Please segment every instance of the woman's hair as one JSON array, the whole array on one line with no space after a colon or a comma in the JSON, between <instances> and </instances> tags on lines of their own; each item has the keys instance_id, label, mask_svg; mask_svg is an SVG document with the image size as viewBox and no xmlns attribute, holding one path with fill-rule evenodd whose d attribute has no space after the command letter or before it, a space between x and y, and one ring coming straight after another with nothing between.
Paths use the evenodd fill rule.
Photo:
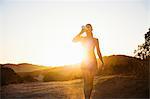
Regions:
<instances>
[{"instance_id":1,"label":"woman's hair","mask_svg":"<svg viewBox=\"0 0 150 99\"><path fill-rule=\"evenodd\" d=\"M90 24L86 24L86 26L89 25L93 31L92 25Z\"/></svg>"}]
</instances>

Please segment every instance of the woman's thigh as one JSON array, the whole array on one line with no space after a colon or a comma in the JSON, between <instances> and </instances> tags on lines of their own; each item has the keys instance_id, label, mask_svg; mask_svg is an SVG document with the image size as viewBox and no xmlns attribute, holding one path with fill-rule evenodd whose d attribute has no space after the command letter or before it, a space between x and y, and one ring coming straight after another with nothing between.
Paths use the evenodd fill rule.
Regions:
<instances>
[{"instance_id":1,"label":"woman's thigh","mask_svg":"<svg viewBox=\"0 0 150 99\"><path fill-rule=\"evenodd\" d=\"M87 70L82 70L83 77L84 81L88 83L89 81L89 83L93 82L94 76L94 75L93 71Z\"/></svg>"}]
</instances>

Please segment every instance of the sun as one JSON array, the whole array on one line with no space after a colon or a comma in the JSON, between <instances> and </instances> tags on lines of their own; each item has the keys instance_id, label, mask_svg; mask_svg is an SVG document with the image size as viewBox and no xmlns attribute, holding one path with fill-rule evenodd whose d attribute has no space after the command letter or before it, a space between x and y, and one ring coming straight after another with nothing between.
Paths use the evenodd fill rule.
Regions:
<instances>
[{"instance_id":1,"label":"sun","mask_svg":"<svg viewBox=\"0 0 150 99\"><path fill-rule=\"evenodd\" d=\"M63 43L61 47L61 43L60 46L47 46L47 48L43 48L43 50L40 56L36 56L40 58L35 60L35 61L39 63L37 64L41 64L47 66L59 66L70 65L74 64L81 63L82 60L84 55L83 52L83 48L81 44L79 43L74 43L72 42L65 45Z\"/></svg>"},{"instance_id":2,"label":"sun","mask_svg":"<svg viewBox=\"0 0 150 99\"><path fill-rule=\"evenodd\" d=\"M73 63L73 64L82 62L83 59L85 55L84 54L84 49L82 45L80 44L82 43L72 43L72 47L69 48L69 51L70 49L72 53L69 53L71 54L67 56L71 57L73 58L69 58L68 61L68 62ZM67 52L68 52L68 51L67 50Z\"/></svg>"}]
</instances>

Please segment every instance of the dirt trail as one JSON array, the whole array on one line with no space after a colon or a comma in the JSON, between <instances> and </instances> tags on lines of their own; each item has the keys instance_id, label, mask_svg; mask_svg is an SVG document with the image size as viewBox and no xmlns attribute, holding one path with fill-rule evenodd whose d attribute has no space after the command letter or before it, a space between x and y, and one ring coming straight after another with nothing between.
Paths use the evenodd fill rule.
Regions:
<instances>
[{"instance_id":1,"label":"dirt trail","mask_svg":"<svg viewBox=\"0 0 150 99\"><path fill-rule=\"evenodd\" d=\"M13 84L1 87L1 95L2 99L84 99L83 96L83 90L82 88L83 84L82 80L78 79L78 80L67 81L59 82L38 82L22 84ZM96 77L94 81L94 89L92 93L92 99L100 99L119 98L142 98L142 99L147 97L148 93L147 92L148 90L146 86L147 82L146 82L142 80L137 80L133 77L127 76L107 76L105 77Z\"/></svg>"}]
</instances>

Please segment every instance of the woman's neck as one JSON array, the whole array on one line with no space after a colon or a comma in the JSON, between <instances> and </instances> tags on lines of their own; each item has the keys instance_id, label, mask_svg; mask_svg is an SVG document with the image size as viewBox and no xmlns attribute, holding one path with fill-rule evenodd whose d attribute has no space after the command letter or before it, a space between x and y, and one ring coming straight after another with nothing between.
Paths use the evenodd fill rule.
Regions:
<instances>
[{"instance_id":1,"label":"woman's neck","mask_svg":"<svg viewBox=\"0 0 150 99\"><path fill-rule=\"evenodd\" d=\"M87 37L92 38L93 38L93 36L92 32L88 32L87 35Z\"/></svg>"}]
</instances>

